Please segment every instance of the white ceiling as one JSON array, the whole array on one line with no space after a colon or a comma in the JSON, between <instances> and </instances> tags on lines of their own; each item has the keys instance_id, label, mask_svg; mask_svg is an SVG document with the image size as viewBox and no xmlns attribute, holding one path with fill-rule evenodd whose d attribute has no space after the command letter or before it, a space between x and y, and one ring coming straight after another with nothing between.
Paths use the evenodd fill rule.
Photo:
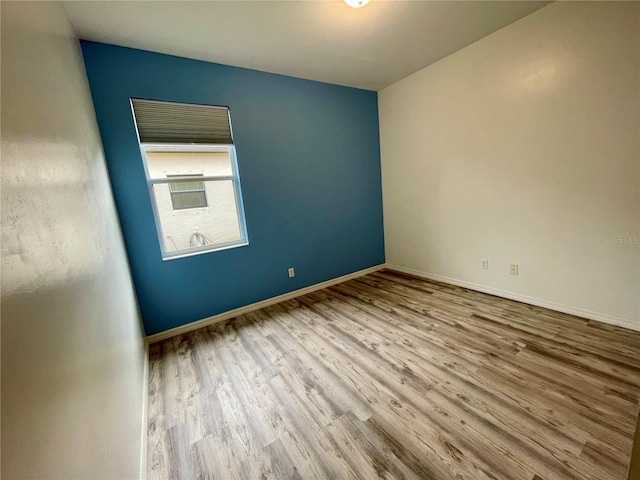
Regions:
<instances>
[{"instance_id":1,"label":"white ceiling","mask_svg":"<svg viewBox=\"0 0 640 480\"><path fill-rule=\"evenodd\" d=\"M412 1L374 0L364 8L352 9L339 0L316 1L66 1L65 5L74 28L80 38L321 81L373 90L379 90L550 3L538 1Z\"/></svg>"}]
</instances>

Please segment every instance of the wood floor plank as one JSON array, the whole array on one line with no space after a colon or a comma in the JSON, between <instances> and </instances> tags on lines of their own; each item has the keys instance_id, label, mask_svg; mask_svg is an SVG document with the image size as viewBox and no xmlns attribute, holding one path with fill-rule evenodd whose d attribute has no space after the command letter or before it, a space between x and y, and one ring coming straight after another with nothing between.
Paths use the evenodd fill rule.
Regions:
<instances>
[{"instance_id":1,"label":"wood floor plank","mask_svg":"<svg viewBox=\"0 0 640 480\"><path fill-rule=\"evenodd\" d=\"M277 367L266 355L259 341L261 337L257 337L252 334L255 329L254 325L243 318L240 318L235 321L226 323L224 327L237 336L239 343L238 348L236 348L237 355L241 356L243 361L242 364L251 370L245 372L248 380L258 383L264 383L280 373Z\"/></svg>"},{"instance_id":2,"label":"wood floor plank","mask_svg":"<svg viewBox=\"0 0 640 480\"><path fill-rule=\"evenodd\" d=\"M536 389L529 387L526 379L517 380L507 375L502 375L502 371L484 367L475 374L476 378L482 382L492 383L495 387L508 392L519 398L520 402L528 408L533 409L541 407L551 413L557 418L556 422L562 422L569 428L576 426L595 438L604 439L623 451L630 450L630 441L627 435L618 431L614 425L609 425L606 418L585 416L572 410L571 406L563 403L558 398Z\"/></svg>"},{"instance_id":3,"label":"wood floor plank","mask_svg":"<svg viewBox=\"0 0 640 480\"><path fill-rule=\"evenodd\" d=\"M259 385L254 387L246 377L243 370L237 360L234 349L242 349L236 337L234 339L227 343L227 348L221 352L222 367L226 373L225 381L232 384L233 400L235 404L234 410L240 410L245 423L249 428L250 436L255 442L256 448L251 449L251 454L276 440L280 433L277 421L274 422L273 413L269 408L271 405ZM228 339L229 328L224 324L222 334ZM224 388L219 388L218 392L225 392Z\"/></svg>"},{"instance_id":4,"label":"wood floor plank","mask_svg":"<svg viewBox=\"0 0 640 480\"><path fill-rule=\"evenodd\" d=\"M566 480L601 480L594 477L585 475L568 465L571 459L570 455L550 451L518 432L504 428L490 416L483 415L481 411L472 409L458 398L449 396L437 389L429 393L426 398L432 409L450 422L462 425L459 427L466 433L465 437L480 439L478 444L482 445L481 441L494 447L484 451L484 459L494 458L492 466L495 471L508 460L519 467L520 471L515 474L505 476L509 478L528 478L536 471L545 474L552 473Z\"/></svg>"},{"instance_id":5,"label":"wood floor plank","mask_svg":"<svg viewBox=\"0 0 640 480\"><path fill-rule=\"evenodd\" d=\"M387 456L380 455L372 445L369 438L361 433L355 425L359 421L345 414L341 416L327 426L327 430L336 448L354 471L363 478L386 478L390 476L394 478L418 478L405 468L398 468L397 462Z\"/></svg>"},{"instance_id":6,"label":"wood floor plank","mask_svg":"<svg viewBox=\"0 0 640 480\"><path fill-rule=\"evenodd\" d=\"M245 467L243 478L248 479L272 480L279 479L302 480L302 478L280 439L279 439L266 446L263 450L256 458L252 458L244 462L243 467Z\"/></svg>"},{"instance_id":7,"label":"wood floor plank","mask_svg":"<svg viewBox=\"0 0 640 480\"><path fill-rule=\"evenodd\" d=\"M355 474L349 465L342 457L329 438L327 430L313 418L312 414L306 407L305 402L295 395L280 377L274 377L270 382L274 394L280 401L283 417L288 418L291 429L287 432L291 433L295 431L298 438L295 451L298 452L303 443L306 447L305 457L312 461L304 463L304 468L308 469L311 462L314 466L321 466L323 478L337 478L346 477L353 478Z\"/></svg>"},{"instance_id":8,"label":"wood floor plank","mask_svg":"<svg viewBox=\"0 0 640 480\"><path fill-rule=\"evenodd\" d=\"M150 346L147 474L150 479L315 479L546 480L626 480L640 398L640 333L388 270L383 270L154 344Z\"/></svg>"},{"instance_id":9,"label":"wood floor plank","mask_svg":"<svg viewBox=\"0 0 640 480\"><path fill-rule=\"evenodd\" d=\"M236 456L242 461L254 452L258 451L272 440L264 435L262 429L258 427L254 421L254 410L251 403L247 399L246 394L240 381L236 376L240 376L239 369L233 368L231 354L227 344L228 340L220 326L213 326L206 330L214 341L212 345L215 359L213 365L220 374L220 382L216 384L216 394L221 407L220 411L224 419L224 423L228 428L229 436L225 436L228 445L236 450Z\"/></svg>"},{"instance_id":10,"label":"wood floor plank","mask_svg":"<svg viewBox=\"0 0 640 480\"><path fill-rule=\"evenodd\" d=\"M192 443L191 448L192 468L193 478L212 480L216 479L243 480L244 476L241 459L236 456L237 450L230 447L231 439L231 434L228 426L224 425L215 436L211 434ZM165 473L164 478L177 478L175 477L170 477Z\"/></svg>"},{"instance_id":11,"label":"wood floor plank","mask_svg":"<svg viewBox=\"0 0 640 480\"><path fill-rule=\"evenodd\" d=\"M270 336L269 340L283 352L285 353L285 358L290 362L286 362L281 371L281 376L287 385L295 391L299 392L298 395L303 395L307 399L309 407L314 410L314 414L322 425L327 426L334 420L348 411L348 406L337 396L332 392L330 387L325 385L315 374L303 365L298 362L296 358L280 338L275 336Z\"/></svg>"},{"instance_id":12,"label":"wood floor plank","mask_svg":"<svg viewBox=\"0 0 640 480\"><path fill-rule=\"evenodd\" d=\"M482 463L476 461L471 452L458 442L452 443L447 436L442 437L436 429L423 427L423 422L418 423L397 417L398 410L379 411L366 422L367 426L407 465L422 478L437 480L454 479L464 480L506 478L501 472L492 472ZM408 435L414 440L409 444L403 443L398 440Z\"/></svg>"},{"instance_id":13,"label":"wood floor plank","mask_svg":"<svg viewBox=\"0 0 640 480\"><path fill-rule=\"evenodd\" d=\"M147 453L147 470L149 479L160 479L162 474L168 471L169 454L167 448L167 427L164 388L165 384L163 380L165 360L161 355L161 344L155 344L149 347L149 373L147 437L156 439L153 445L149 445L149 449Z\"/></svg>"},{"instance_id":14,"label":"wood floor plank","mask_svg":"<svg viewBox=\"0 0 640 480\"><path fill-rule=\"evenodd\" d=\"M188 479L194 477L193 470L193 464L190 452L191 452L189 439L188 428L184 423L179 423L169 428L166 437L167 437L168 455L169 477L177 479Z\"/></svg>"},{"instance_id":15,"label":"wood floor plank","mask_svg":"<svg viewBox=\"0 0 640 480\"><path fill-rule=\"evenodd\" d=\"M319 362L307 348L301 345L297 345L293 335L280 325L277 325L281 330L269 336L269 340L276 344L275 338L286 339L289 343L287 348L302 364L307 365L312 372L327 386L330 391L334 392L338 401L344 404L361 420L365 420L370 417L373 413L366 399L361 393L360 389L348 378L335 375L333 365L329 362Z\"/></svg>"},{"instance_id":16,"label":"wood floor plank","mask_svg":"<svg viewBox=\"0 0 640 480\"><path fill-rule=\"evenodd\" d=\"M589 441L585 446L580 456L580 460L584 463L586 469L597 472L597 476L601 477L612 474L619 478L624 478L628 468L628 465L621 461L617 455L612 455L605 449L601 448L593 442Z\"/></svg>"}]
</instances>

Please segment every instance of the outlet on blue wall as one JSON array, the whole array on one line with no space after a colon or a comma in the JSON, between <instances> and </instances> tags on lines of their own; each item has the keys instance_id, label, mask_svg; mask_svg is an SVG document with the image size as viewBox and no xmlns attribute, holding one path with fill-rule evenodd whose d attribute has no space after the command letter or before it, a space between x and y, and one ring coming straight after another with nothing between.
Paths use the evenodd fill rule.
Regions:
<instances>
[{"instance_id":1,"label":"outlet on blue wall","mask_svg":"<svg viewBox=\"0 0 640 480\"><path fill-rule=\"evenodd\" d=\"M105 152L108 169L146 333L150 335L385 262L377 102L377 94L373 92L92 42L80 41ZM250 245L163 262L129 101L130 97L230 107ZM288 267L295 267L295 277L289 278Z\"/></svg>"}]
</instances>

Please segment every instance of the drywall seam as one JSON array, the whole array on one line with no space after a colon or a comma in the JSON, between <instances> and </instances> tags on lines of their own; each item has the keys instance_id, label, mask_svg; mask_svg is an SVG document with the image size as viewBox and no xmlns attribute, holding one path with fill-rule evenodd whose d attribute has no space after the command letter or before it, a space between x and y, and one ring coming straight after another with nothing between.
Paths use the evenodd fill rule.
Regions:
<instances>
[{"instance_id":1,"label":"drywall seam","mask_svg":"<svg viewBox=\"0 0 640 480\"><path fill-rule=\"evenodd\" d=\"M362 276L381 270L386 268L386 264L380 264L339 277L319 283L245 306L241 307L209 317L174 328L148 336L147 340L150 344L192 331L207 326L220 322L272 305L288 300L350 280Z\"/></svg>"},{"instance_id":2,"label":"drywall seam","mask_svg":"<svg viewBox=\"0 0 640 480\"><path fill-rule=\"evenodd\" d=\"M571 306L564 305L538 298L507 291L481 285L457 279L420 271L395 265L387 265L388 269L413 275L420 277L445 283L470 289L476 291L493 295L508 299L517 301L536 306L547 308L556 311L582 317L588 319L637 331L640 331L640 321L624 318Z\"/></svg>"}]
</instances>

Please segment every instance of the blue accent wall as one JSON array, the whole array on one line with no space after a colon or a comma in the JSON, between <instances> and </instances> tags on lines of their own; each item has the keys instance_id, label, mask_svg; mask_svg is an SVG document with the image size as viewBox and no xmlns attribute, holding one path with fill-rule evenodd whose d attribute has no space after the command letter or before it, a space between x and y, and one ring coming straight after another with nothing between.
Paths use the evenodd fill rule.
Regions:
<instances>
[{"instance_id":1,"label":"blue accent wall","mask_svg":"<svg viewBox=\"0 0 640 480\"><path fill-rule=\"evenodd\" d=\"M146 333L150 335L385 262L384 251L377 94L373 92L98 43L80 41L105 152L107 164ZM243 195L249 242L248 246L166 261L162 261L144 170L129 103L129 97L226 106L230 109ZM287 267L295 267L296 277L288 278Z\"/></svg>"}]
</instances>

